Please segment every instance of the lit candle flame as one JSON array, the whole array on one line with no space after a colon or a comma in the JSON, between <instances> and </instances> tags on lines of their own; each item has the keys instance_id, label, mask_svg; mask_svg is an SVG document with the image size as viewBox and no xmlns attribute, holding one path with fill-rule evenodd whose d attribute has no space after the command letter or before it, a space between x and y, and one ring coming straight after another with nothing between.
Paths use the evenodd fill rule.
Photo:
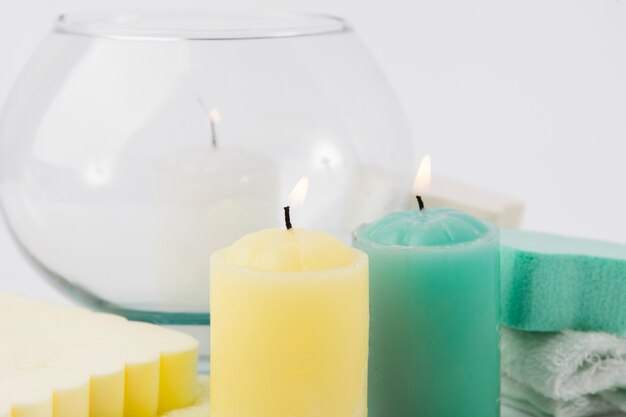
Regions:
<instances>
[{"instance_id":1,"label":"lit candle flame","mask_svg":"<svg viewBox=\"0 0 626 417\"><path fill-rule=\"evenodd\" d=\"M220 122L221 118L219 111L216 109L211 109L208 114L209 120L212 124L214 123L216 124Z\"/></svg>"},{"instance_id":2,"label":"lit candle flame","mask_svg":"<svg viewBox=\"0 0 626 417\"><path fill-rule=\"evenodd\" d=\"M418 195L426 191L430 188L431 180L431 156L428 154L422 158L415 180L412 191L413 191L413 194Z\"/></svg>"},{"instance_id":3,"label":"lit candle flame","mask_svg":"<svg viewBox=\"0 0 626 417\"><path fill-rule=\"evenodd\" d=\"M288 198L289 206L293 207L297 207L301 205L304 201L308 192L309 183L309 179L305 176L300 179L293 189Z\"/></svg>"}]
</instances>

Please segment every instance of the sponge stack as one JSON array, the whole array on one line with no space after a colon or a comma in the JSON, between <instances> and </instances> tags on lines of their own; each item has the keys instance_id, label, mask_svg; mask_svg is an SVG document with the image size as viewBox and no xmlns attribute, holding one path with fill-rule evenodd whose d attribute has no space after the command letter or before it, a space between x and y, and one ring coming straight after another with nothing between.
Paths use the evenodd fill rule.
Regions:
<instances>
[{"instance_id":1,"label":"sponge stack","mask_svg":"<svg viewBox=\"0 0 626 417\"><path fill-rule=\"evenodd\" d=\"M501 236L502 248L501 254L502 276L502 321L507 326L526 331L559 331L564 329L598 331L626 336L626 245L580 239L574 239L545 234L516 231L504 231Z\"/></svg>"},{"instance_id":2,"label":"sponge stack","mask_svg":"<svg viewBox=\"0 0 626 417\"><path fill-rule=\"evenodd\" d=\"M501 234L502 321L505 326L502 330L502 402L537 416L584 417L609 412L626 412L626 345L626 245L516 231L506 231Z\"/></svg>"},{"instance_id":3,"label":"sponge stack","mask_svg":"<svg viewBox=\"0 0 626 417\"><path fill-rule=\"evenodd\" d=\"M154 417L159 413L190 405L195 399L195 388L198 342L190 336L145 323L131 322L119 316L91 312L84 309L58 306L41 301L0 293L0 331L3 335L0 347L0 417L9 409L15 417Z\"/></svg>"}]
</instances>

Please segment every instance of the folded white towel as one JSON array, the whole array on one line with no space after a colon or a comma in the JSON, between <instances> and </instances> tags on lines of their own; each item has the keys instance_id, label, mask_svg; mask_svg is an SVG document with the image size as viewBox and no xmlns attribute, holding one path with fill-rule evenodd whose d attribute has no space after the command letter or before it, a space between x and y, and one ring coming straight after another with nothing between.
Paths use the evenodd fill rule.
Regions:
<instances>
[{"instance_id":1,"label":"folded white towel","mask_svg":"<svg viewBox=\"0 0 626 417\"><path fill-rule=\"evenodd\" d=\"M610 334L591 332L565 331L557 333L539 333L523 332L503 327L501 340L502 360L502 371L516 381L549 398L564 401L577 399L588 394L594 394L626 386L626 338L619 338Z\"/></svg>"},{"instance_id":2,"label":"folded white towel","mask_svg":"<svg viewBox=\"0 0 626 417\"><path fill-rule=\"evenodd\" d=\"M543 396L528 386L520 383L503 374L501 387L502 393L502 403L508 406L522 411L528 414L539 417L587 417L600 415L619 411L618 407L600 395L588 395L579 397L568 401L556 400ZM626 394L624 394L623 401L626 401Z\"/></svg>"}]
</instances>

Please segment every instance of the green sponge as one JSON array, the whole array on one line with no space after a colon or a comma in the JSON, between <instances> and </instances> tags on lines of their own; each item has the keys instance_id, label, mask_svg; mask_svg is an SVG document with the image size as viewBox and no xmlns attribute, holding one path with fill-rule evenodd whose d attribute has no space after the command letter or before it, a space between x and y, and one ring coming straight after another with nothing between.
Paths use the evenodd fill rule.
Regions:
<instances>
[{"instance_id":1,"label":"green sponge","mask_svg":"<svg viewBox=\"0 0 626 417\"><path fill-rule=\"evenodd\" d=\"M592 330L626 336L626 246L613 243L571 238L545 234L517 231L501 231L502 324L518 329L529 331Z\"/></svg>"}]
</instances>

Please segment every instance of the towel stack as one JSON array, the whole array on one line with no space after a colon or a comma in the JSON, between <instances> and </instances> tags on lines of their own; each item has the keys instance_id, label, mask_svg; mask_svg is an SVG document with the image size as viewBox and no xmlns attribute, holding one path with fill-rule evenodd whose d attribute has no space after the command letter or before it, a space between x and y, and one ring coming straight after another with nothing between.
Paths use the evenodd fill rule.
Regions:
<instances>
[{"instance_id":1,"label":"towel stack","mask_svg":"<svg viewBox=\"0 0 626 417\"><path fill-rule=\"evenodd\" d=\"M602 242L515 231L503 231L502 236L502 318L504 326L502 333L502 400L506 404L537 416L582 417L614 413L626 416L626 246Z\"/></svg>"}]
</instances>

